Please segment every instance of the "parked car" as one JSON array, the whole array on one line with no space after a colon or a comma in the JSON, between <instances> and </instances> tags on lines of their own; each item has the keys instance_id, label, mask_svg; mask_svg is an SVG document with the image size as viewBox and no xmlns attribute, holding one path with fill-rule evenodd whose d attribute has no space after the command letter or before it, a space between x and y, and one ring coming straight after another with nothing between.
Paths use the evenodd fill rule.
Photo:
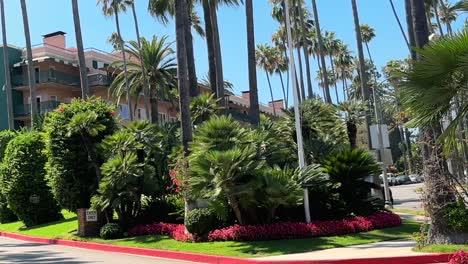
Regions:
<instances>
[{"instance_id":1,"label":"parked car","mask_svg":"<svg viewBox=\"0 0 468 264\"><path fill-rule=\"evenodd\" d=\"M389 185L393 186L398 184L396 175L395 175L392 173L387 173L387 178ZM379 176L381 180L383 180L383 176L382 174Z\"/></svg>"},{"instance_id":2,"label":"parked car","mask_svg":"<svg viewBox=\"0 0 468 264\"><path fill-rule=\"evenodd\" d=\"M401 176L396 177L396 181L398 185L407 184L412 183L412 181L409 176L405 175L401 175Z\"/></svg>"},{"instance_id":3,"label":"parked car","mask_svg":"<svg viewBox=\"0 0 468 264\"><path fill-rule=\"evenodd\" d=\"M413 183L419 183L424 181L424 177L422 175L414 174L410 174L409 177Z\"/></svg>"}]
</instances>

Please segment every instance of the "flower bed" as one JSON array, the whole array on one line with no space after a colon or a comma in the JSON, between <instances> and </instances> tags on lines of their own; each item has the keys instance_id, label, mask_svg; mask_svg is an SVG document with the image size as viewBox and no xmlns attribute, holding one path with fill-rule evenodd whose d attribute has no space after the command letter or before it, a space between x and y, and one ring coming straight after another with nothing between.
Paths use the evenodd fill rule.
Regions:
<instances>
[{"instance_id":1,"label":"flower bed","mask_svg":"<svg viewBox=\"0 0 468 264\"><path fill-rule=\"evenodd\" d=\"M387 212L380 212L373 215L365 217L356 217L347 219L332 221L317 221L310 223L300 223L286 222L263 225L247 226L234 225L226 228L215 230L209 233L208 238L209 241L257 241L268 240L291 239L343 235L347 234L370 231L375 229L379 229L398 226L402 224L401 218L395 214ZM138 226L129 231L129 236L156 235L167 235L178 241L194 241L194 237L190 234L186 234L184 225L178 224L155 223L150 225L142 226Z\"/></svg>"},{"instance_id":2,"label":"flower bed","mask_svg":"<svg viewBox=\"0 0 468 264\"><path fill-rule=\"evenodd\" d=\"M462 250L460 251L459 251L453 255L452 256L450 260L449 264L468 264L468 253Z\"/></svg>"}]
</instances>

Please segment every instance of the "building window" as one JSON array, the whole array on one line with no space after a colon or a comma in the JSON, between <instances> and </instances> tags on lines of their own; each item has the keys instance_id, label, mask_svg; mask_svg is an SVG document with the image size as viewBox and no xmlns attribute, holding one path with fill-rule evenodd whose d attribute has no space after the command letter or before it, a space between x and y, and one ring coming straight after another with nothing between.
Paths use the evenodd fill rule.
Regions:
<instances>
[{"instance_id":1,"label":"building window","mask_svg":"<svg viewBox=\"0 0 468 264\"><path fill-rule=\"evenodd\" d=\"M52 66L49 67L48 76L49 80L55 80L56 78L56 68Z\"/></svg>"},{"instance_id":2,"label":"building window","mask_svg":"<svg viewBox=\"0 0 468 264\"><path fill-rule=\"evenodd\" d=\"M93 70L94 69L98 69L98 61L93 60L92 63Z\"/></svg>"},{"instance_id":3,"label":"building window","mask_svg":"<svg viewBox=\"0 0 468 264\"><path fill-rule=\"evenodd\" d=\"M36 67L34 68L35 74L36 83L40 83L40 72L39 67Z\"/></svg>"},{"instance_id":4,"label":"building window","mask_svg":"<svg viewBox=\"0 0 468 264\"><path fill-rule=\"evenodd\" d=\"M58 101L57 98L57 96L53 95L50 96L50 101Z\"/></svg>"},{"instance_id":5,"label":"building window","mask_svg":"<svg viewBox=\"0 0 468 264\"><path fill-rule=\"evenodd\" d=\"M177 118L175 117L170 117L169 120L171 123L176 123L177 122Z\"/></svg>"},{"instance_id":6,"label":"building window","mask_svg":"<svg viewBox=\"0 0 468 264\"><path fill-rule=\"evenodd\" d=\"M167 115L163 113L158 113L158 120L159 124L163 124L167 122Z\"/></svg>"},{"instance_id":7,"label":"building window","mask_svg":"<svg viewBox=\"0 0 468 264\"><path fill-rule=\"evenodd\" d=\"M146 114L146 113L145 109L139 108L137 110L137 118L140 120L145 120L147 119Z\"/></svg>"},{"instance_id":8,"label":"building window","mask_svg":"<svg viewBox=\"0 0 468 264\"><path fill-rule=\"evenodd\" d=\"M120 105L119 106L119 113L121 118L125 119L129 119L129 109L128 105L122 104Z\"/></svg>"}]
</instances>

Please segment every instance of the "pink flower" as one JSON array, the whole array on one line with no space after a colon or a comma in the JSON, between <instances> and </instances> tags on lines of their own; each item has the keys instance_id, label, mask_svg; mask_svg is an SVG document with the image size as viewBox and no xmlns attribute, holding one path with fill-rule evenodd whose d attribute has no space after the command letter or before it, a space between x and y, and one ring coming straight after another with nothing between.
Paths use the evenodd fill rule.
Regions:
<instances>
[{"instance_id":1,"label":"pink flower","mask_svg":"<svg viewBox=\"0 0 468 264\"><path fill-rule=\"evenodd\" d=\"M169 173L170 178L173 179L177 176L177 175L176 171L172 170L170 170Z\"/></svg>"},{"instance_id":2,"label":"pink flower","mask_svg":"<svg viewBox=\"0 0 468 264\"><path fill-rule=\"evenodd\" d=\"M63 113L65 112L65 109L61 107L57 109L56 112Z\"/></svg>"},{"instance_id":3,"label":"pink flower","mask_svg":"<svg viewBox=\"0 0 468 264\"><path fill-rule=\"evenodd\" d=\"M458 252L451 256L449 264L468 264L468 252L466 252L462 250L458 251Z\"/></svg>"},{"instance_id":4,"label":"pink flower","mask_svg":"<svg viewBox=\"0 0 468 264\"><path fill-rule=\"evenodd\" d=\"M109 111L107 114L110 116L115 116L116 114L116 112L114 111Z\"/></svg>"}]
</instances>

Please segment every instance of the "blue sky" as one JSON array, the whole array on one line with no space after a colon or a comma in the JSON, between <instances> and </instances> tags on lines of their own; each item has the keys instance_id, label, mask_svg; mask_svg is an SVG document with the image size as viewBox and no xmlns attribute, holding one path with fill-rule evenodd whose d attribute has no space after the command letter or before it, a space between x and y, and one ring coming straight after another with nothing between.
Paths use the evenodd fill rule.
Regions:
<instances>
[{"instance_id":1,"label":"blue sky","mask_svg":"<svg viewBox=\"0 0 468 264\"><path fill-rule=\"evenodd\" d=\"M218 14L222 49L224 72L225 79L233 83L237 94L244 90L248 89L248 80L245 23L245 12L244 5L236 8L230 7L221 7ZM377 36L370 46L375 61L379 68L392 59L401 59L406 57L408 52L387 0L358 0L361 23L366 23L375 28ZM71 4L70 0L27 0L31 32L32 44L40 44L42 40L42 35L59 30L67 32L68 46L75 46L75 40ZM322 28L326 30L336 32L338 38L346 42L352 50L356 49L355 34L350 0L317 0ZM96 48L111 52L112 48L106 41L109 35L115 31L114 19L104 18L95 0L79 0L84 46ZM270 17L271 7L267 0L254 0L256 44L270 43L272 33L276 31L278 24ZM174 27L172 22L167 25L163 25L149 15L146 8L149 0L136 0L142 35L149 38L155 35L169 35L170 40L175 40ZM24 39L20 5L19 1L6 0L7 27L8 42L18 46L24 46ZM196 35L194 46L196 59L197 73L200 78L206 76L208 69L206 46L205 41ZM134 25L130 12L121 16L122 35L126 40L135 39ZM271 100L264 71L257 70L259 93L260 100L265 103ZM272 78L275 99L281 99L282 93L278 76ZM405 18L404 7L404 0L393 0L404 23ZM312 63L313 73L317 72L316 63ZM305 0L310 9L310 0ZM198 9L200 16L203 17L202 11ZM317 90L317 84L313 88Z\"/></svg>"}]
</instances>

